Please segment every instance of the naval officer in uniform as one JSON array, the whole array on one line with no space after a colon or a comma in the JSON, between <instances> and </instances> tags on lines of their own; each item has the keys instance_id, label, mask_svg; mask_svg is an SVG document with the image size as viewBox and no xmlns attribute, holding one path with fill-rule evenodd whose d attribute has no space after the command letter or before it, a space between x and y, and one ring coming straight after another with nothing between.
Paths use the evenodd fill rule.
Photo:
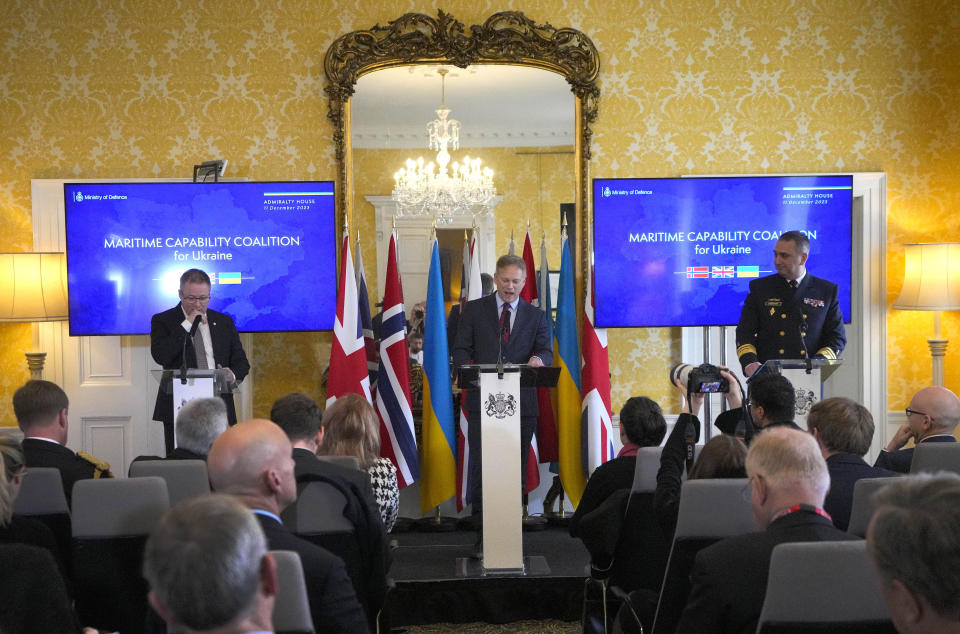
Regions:
<instances>
[{"instance_id":1,"label":"naval officer in uniform","mask_svg":"<svg viewBox=\"0 0 960 634\"><path fill-rule=\"evenodd\" d=\"M842 316L837 299L838 289L836 284L809 274L805 267L809 252L809 239L800 231L788 231L780 236L774 250L776 274L754 280L750 284L750 291L745 301L736 331L737 354L745 375L749 377L768 359L804 359L809 353L813 358L836 359L841 354L846 341Z\"/></svg>"}]
</instances>

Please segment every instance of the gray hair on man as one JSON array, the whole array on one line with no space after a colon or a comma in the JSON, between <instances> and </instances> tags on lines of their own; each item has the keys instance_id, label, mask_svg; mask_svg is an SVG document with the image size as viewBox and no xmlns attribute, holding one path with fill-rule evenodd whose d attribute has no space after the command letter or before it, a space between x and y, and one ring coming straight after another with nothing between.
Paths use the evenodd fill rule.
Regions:
<instances>
[{"instance_id":1,"label":"gray hair on man","mask_svg":"<svg viewBox=\"0 0 960 634\"><path fill-rule=\"evenodd\" d=\"M894 623L901 632L924 631L939 631L935 625L938 620L952 623L955 628L960 624L960 503L960 475L943 472L935 474L915 474L894 479L874 495L876 509L867 533L868 549L881 577L883 589Z\"/></svg>"},{"instance_id":2,"label":"gray hair on man","mask_svg":"<svg viewBox=\"0 0 960 634\"><path fill-rule=\"evenodd\" d=\"M203 456L207 456L215 439L227 429L228 419L226 406L222 399L215 397L193 399L183 406L177 416L176 423L176 432L177 446Z\"/></svg>"},{"instance_id":3,"label":"gray hair on man","mask_svg":"<svg viewBox=\"0 0 960 634\"><path fill-rule=\"evenodd\" d=\"M147 540L144 553L143 574L150 586L150 602L165 621L183 625L195 631L207 631L240 621L263 609L256 610L265 567L273 571L264 534L253 513L234 498L221 494L211 494L186 501L173 507L166 513Z\"/></svg>"}]
</instances>

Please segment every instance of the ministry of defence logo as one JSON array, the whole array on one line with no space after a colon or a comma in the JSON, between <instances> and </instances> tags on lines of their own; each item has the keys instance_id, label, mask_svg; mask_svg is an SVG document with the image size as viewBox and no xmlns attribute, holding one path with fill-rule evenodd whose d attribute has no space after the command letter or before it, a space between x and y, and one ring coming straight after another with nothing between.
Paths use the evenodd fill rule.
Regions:
<instances>
[{"instance_id":1,"label":"ministry of defence logo","mask_svg":"<svg viewBox=\"0 0 960 634\"><path fill-rule=\"evenodd\" d=\"M517 404L514 396L501 393L489 395L485 408L487 415L499 419L503 419L509 416L513 416L517 410Z\"/></svg>"},{"instance_id":2,"label":"ministry of defence logo","mask_svg":"<svg viewBox=\"0 0 960 634\"><path fill-rule=\"evenodd\" d=\"M74 201L78 203L83 202L84 198L83 194L79 191L76 191L74 195Z\"/></svg>"}]
</instances>

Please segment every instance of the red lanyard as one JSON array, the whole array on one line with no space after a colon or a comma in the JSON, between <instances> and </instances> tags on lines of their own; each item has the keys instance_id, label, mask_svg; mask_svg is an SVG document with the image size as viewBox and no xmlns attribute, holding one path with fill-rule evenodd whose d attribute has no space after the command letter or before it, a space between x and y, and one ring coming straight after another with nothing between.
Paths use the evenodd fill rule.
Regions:
<instances>
[{"instance_id":1,"label":"red lanyard","mask_svg":"<svg viewBox=\"0 0 960 634\"><path fill-rule=\"evenodd\" d=\"M810 505L804 504L798 504L787 508L777 513L771 520L771 522L790 514L801 510L806 511L813 512L823 517L832 522L832 517L824 509Z\"/></svg>"}]
</instances>

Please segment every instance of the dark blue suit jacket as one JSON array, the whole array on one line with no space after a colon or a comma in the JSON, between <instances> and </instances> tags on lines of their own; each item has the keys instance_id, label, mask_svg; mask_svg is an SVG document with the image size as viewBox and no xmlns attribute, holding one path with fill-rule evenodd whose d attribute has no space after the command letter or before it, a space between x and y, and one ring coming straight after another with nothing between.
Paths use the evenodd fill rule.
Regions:
<instances>
[{"instance_id":1,"label":"dark blue suit jacket","mask_svg":"<svg viewBox=\"0 0 960 634\"><path fill-rule=\"evenodd\" d=\"M459 320L455 344L452 355L454 367L471 364L494 364L498 362L499 342L499 315L497 309L496 293L467 303ZM545 365L551 365L553 361L552 343L549 338L545 312L519 298L508 344L502 348L505 362L515 364L526 364L532 356L538 356ZM536 416L538 412L536 388L523 388L521 392L521 410L523 416ZM480 410L478 390L469 390L466 408L473 413Z\"/></svg>"},{"instance_id":2,"label":"dark blue suit jacket","mask_svg":"<svg viewBox=\"0 0 960 634\"><path fill-rule=\"evenodd\" d=\"M265 534L269 549L294 551L300 556L312 618L316 633L326 632L363 633L370 630L342 560L324 549L292 534L272 517L255 514Z\"/></svg>"},{"instance_id":3,"label":"dark blue suit jacket","mask_svg":"<svg viewBox=\"0 0 960 634\"><path fill-rule=\"evenodd\" d=\"M890 452L882 451L876 461L874 466L900 473L909 473L913 457L914 448L908 448ZM939 435L928 438L920 442L956 442L956 438L948 435Z\"/></svg>"},{"instance_id":4,"label":"dark blue suit jacket","mask_svg":"<svg viewBox=\"0 0 960 634\"><path fill-rule=\"evenodd\" d=\"M834 359L840 356L846 341L842 315L837 298L838 288L836 284L816 277L807 272L797 289L791 289L785 279L776 274L754 280L750 284L750 291L744 303L736 332L737 354L743 368L756 361L762 362L772 359L800 359L804 357L804 339L809 355ZM802 340L799 332L805 323L806 335Z\"/></svg>"},{"instance_id":5,"label":"dark blue suit jacket","mask_svg":"<svg viewBox=\"0 0 960 634\"><path fill-rule=\"evenodd\" d=\"M854 486L857 480L865 478L892 477L899 474L889 470L868 465L861 457L851 453L836 453L826 459L830 480L830 488L824 503L824 508L831 516L836 527L842 530L847 530L852 507Z\"/></svg>"},{"instance_id":6,"label":"dark blue suit jacket","mask_svg":"<svg viewBox=\"0 0 960 634\"><path fill-rule=\"evenodd\" d=\"M844 541L859 539L834 527L829 520L813 512L802 510L791 513L772 522L765 531L727 538L702 550L697 554L691 576L692 588L677 629L677 634L701 634L705 632L751 634L755 631L765 596L771 554L777 544L791 542Z\"/></svg>"}]
</instances>

